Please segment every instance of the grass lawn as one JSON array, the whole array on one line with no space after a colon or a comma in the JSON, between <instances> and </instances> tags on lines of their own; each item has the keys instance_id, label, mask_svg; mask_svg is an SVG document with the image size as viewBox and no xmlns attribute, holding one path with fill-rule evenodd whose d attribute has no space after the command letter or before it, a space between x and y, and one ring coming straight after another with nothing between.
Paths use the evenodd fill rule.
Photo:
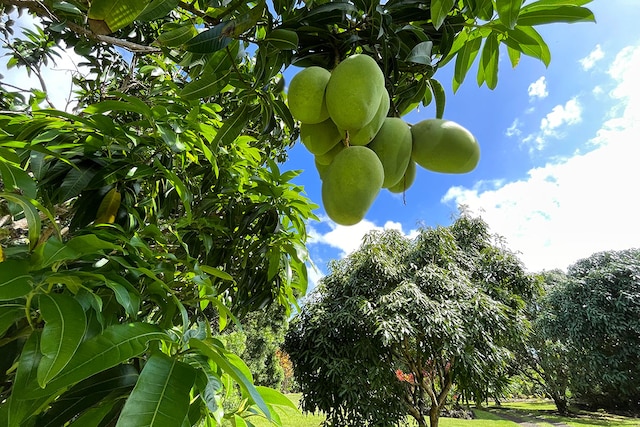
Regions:
<instances>
[{"instance_id":1,"label":"grass lawn","mask_svg":"<svg viewBox=\"0 0 640 427\"><path fill-rule=\"evenodd\" d=\"M555 407L552 402L546 400L530 401L504 402L501 407L491 406L487 410L474 410L477 419L469 420L446 418L440 418L440 427L518 427L517 423L500 418L495 411L505 410L513 415L538 424L541 427L552 427L552 422L560 422L573 427L593 427L597 426L620 427L640 427L640 419L625 417L604 413L583 411L572 417L562 417L554 414ZM280 415L284 427L320 427L325 417L320 414L311 414L307 415L291 410L284 410ZM270 424L258 418L250 420L258 427L269 427ZM300 394L291 394L287 396L297 405L300 399ZM415 423L411 422L409 426L414 427Z\"/></svg>"}]
</instances>

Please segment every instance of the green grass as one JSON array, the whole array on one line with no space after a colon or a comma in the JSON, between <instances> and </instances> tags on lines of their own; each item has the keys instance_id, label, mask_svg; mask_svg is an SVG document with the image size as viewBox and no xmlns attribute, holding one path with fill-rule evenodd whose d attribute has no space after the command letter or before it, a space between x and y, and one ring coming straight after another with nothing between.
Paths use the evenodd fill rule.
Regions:
<instances>
[{"instance_id":1,"label":"green grass","mask_svg":"<svg viewBox=\"0 0 640 427\"><path fill-rule=\"evenodd\" d=\"M595 427L599 426L616 427L640 427L640 419L620 416L604 413L582 411L572 417L562 417L554 413L555 407L551 401L545 400L538 400L534 401L524 401L504 402L501 407L491 406L485 410L474 409L476 418L472 420L445 418L440 418L440 427L518 427L517 423L501 418L496 414L502 410L531 422L535 422L541 427L552 427L552 422L560 422L573 427ZM325 418L320 414L304 414L291 410L284 410L279 413L284 427L320 427ZM272 425L261 419L254 418L250 420L258 427L268 427ZM301 394L289 394L288 397L297 405L300 400ZM413 427L416 423L409 423Z\"/></svg>"}]
</instances>

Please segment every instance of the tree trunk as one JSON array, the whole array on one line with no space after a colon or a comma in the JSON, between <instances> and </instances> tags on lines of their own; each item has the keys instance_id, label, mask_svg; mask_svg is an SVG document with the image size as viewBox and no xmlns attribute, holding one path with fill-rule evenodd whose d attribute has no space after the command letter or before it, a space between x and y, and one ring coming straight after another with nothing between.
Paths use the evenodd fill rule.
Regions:
<instances>
[{"instance_id":1,"label":"tree trunk","mask_svg":"<svg viewBox=\"0 0 640 427\"><path fill-rule=\"evenodd\" d=\"M552 397L553 401L557 408L558 412L562 415L566 415L568 412L568 405L566 397L558 394L553 394Z\"/></svg>"},{"instance_id":2,"label":"tree trunk","mask_svg":"<svg viewBox=\"0 0 640 427\"><path fill-rule=\"evenodd\" d=\"M432 405L429 412L430 427L438 427L439 421L440 411L440 407L436 405Z\"/></svg>"}]
</instances>

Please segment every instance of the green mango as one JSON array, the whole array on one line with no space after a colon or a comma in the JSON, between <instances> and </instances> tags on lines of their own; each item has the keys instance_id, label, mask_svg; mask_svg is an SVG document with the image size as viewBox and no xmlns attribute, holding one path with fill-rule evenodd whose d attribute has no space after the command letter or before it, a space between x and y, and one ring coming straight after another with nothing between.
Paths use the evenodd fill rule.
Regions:
<instances>
[{"instance_id":1,"label":"green mango","mask_svg":"<svg viewBox=\"0 0 640 427\"><path fill-rule=\"evenodd\" d=\"M403 119L395 117L386 117L379 131L368 147L374 151L379 158L384 168L384 179L382 187L387 188L396 184L403 176L411 159L412 145L412 136L410 127Z\"/></svg>"},{"instance_id":2,"label":"green mango","mask_svg":"<svg viewBox=\"0 0 640 427\"><path fill-rule=\"evenodd\" d=\"M412 126L411 131L413 139L412 157L416 163L424 168L435 172L448 173L466 173L472 171L477 166L480 156L480 148L476 139L470 131L455 122L441 119L426 119Z\"/></svg>"},{"instance_id":3,"label":"green mango","mask_svg":"<svg viewBox=\"0 0 640 427\"><path fill-rule=\"evenodd\" d=\"M349 133L349 145L366 145L370 143L379 131L388 113L390 105L390 100L387 90L383 91L383 92L379 107L372 121L360 129Z\"/></svg>"},{"instance_id":4,"label":"green mango","mask_svg":"<svg viewBox=\"0 0 640 427\"><path fill-rule=\"evenodd\" d=\"M392 186L388 187L388 190L393 193L404 193L412 185L415 180L416 176L416 163L411 159L403 176L397 183Z\"/></svg>"},{"instance_id":5,"label":"green mango","mask_svg":"<svg viewBox=\"0 0 640 427\"><path fill-rule=\"evenodd\" d=\"M342 225L354 225L362 220L380 192L384 176L383 166L375 153L367 147L359 146L346 147L337 155L324 173L324 179L322 183L322 195L323 205L328 216L336 223Z\"/></svg>"},{"instance_id":6,"label":"green mango","mask_svg":"<svg viewBox=\"0 0 640 427\"><path fill-rule=\"evenodd\" d=\"M314 155L321 155L326 153L342 140L342 135L331 119L328 119L320 123L314 124L302 123L300 126L300 138L305 147Z\"/></svg>"},{"instance_id":7,"label":"green mango","mask_svg":"<svg viewBox=\"0 0 640 427\"><path fill-rule=\"evenodd\" d=\"M385 90L385 81L383 73L374 59L364 54L356 54L345 59L336 66L332 73L326 88L326 103L330 116L339 128L352 132L362 128L373 119L379 107L382 94Z\"/></svg>"},{"instance_id":8,"label":"green mango","mask_svg":"<svg viewBox=\"0 0 640 427\"><path fill-rule=\"evenodd\" d=\"M294 76L289 84L288 95L288 104L290 112L295 119L303 123L312 124L320 123L328 119L329 115L325 99L325 90L331 75L329 71L321 67L316 66L312 66L302 70Z\"/></svg>"},{"instance_id":9,"label":"green mango","mask_svg":"<svg viewBox=\"0 0 640 427\"><path fill-rule=\"evenodd\" d=\"M321 155L316 155L315 158L316 162L322 165L327 165L331 164L336 155L346 148L343 143L337 144L330 150L326 153Z\"/></svg>"}]
</instances>

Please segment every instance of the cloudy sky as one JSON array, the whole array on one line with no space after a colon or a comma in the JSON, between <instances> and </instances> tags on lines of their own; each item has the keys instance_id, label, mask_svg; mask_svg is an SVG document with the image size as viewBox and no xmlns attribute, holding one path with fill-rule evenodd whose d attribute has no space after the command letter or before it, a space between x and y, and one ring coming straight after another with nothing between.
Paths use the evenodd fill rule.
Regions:
<instances>
[{"instance_id":1,"label":"cloudy sky","mask_svg":"<svg viewBox=\"0 0 640 427\"><path fill-rule=\"evenodd\" d=\"M566 267L572 263L597 251L640 247L640 222L637 218L640 146L640 31L637 21L640 11L639 0L595 1L589 5L596 15L597 23L547 25L539 29L551 49L552 61L548 68L538 61L524 56L516 69L512 69L505 52L501 55L498 87L494 91L475 85L475 68L455 95L451 94L452 64L438 71L436 76L448 90L445 118L461 123L475 134L483 149L480 164L472 173L461 175L442 175L419 169L416 181L404 196L382 191L365 220L352 227L339 226L329 220L321 207L315 212L322 220L309 223L311 255L318 270L311 275L314 281L326 273L328 260L339 258L357 248L363 235L372 229L396 228L411 236L419 226L449 225L460 203L468 206L487 221L492 231L503 236L511 249L517 252L529 271ZM298 143L284 168L305 170L298 179L313 202L321 206L321 184L313 165L313 157ZM70 88L65 82L74 68L72 59L65 57L45 77L57 108L63 108ZM0 67L4 82L37 87L37 82ZM429 106L404 117L411 123L435 116L434 108ZM289 78L296 69L287 72Z\"/></svg>"},{"instance_id":2,"label":"cloudy sky","mask_svg":"<svg viewBox=\"0 0 640 427\"><path fill-rule=\"evenodd\" d=\"M437 76L447 88L446 118L460 123L475 134L482 147L481 163L474 172L463 175L442 175L419 169L416 181L403 198L383 190L364 221L352 227L338 226L327 218L321 207L317 212L322 221L310 223L311 241L309 247L318 270L315 279L327 272L326 261L341 257L358 247L362 235L373 229L396 228L411 236L419 226L449 225L460 203L468 206L487 221L492 231L505 237L508 247L517 252L529 271L557 268L565 269L572 263L597 251L640 247L640 224L638 220L640 135L640 30L634 17L640 16L640 3L635 0L612 0L590 3L598 23L562 24L548 25L540 29L551 50L552 60L548 68L535 60L524 57L517 69L512 69L506 54L501 55L498 88L493 91L476 85L473 67L467 80L454 96L451 92L452 65L438 71ZM290 168L306 170L299 179L311 199L321 205L320 184L312 164L312 157L300 146L292 150ZM405 119L412 123L435 116L434 108L430 107L407 115Z\"/></svg>"}]
</instances>

